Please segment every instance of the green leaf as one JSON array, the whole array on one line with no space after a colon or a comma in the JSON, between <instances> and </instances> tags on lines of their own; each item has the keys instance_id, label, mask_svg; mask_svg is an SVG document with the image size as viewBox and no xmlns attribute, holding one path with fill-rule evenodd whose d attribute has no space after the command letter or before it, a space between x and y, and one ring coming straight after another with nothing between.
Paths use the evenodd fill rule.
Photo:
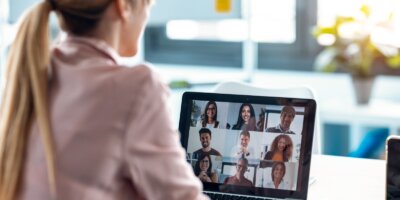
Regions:
<instances>
[{"instance_id":1,"label":"green leaf","mask_svg":"<svg viewBox=\"0 0 400 200\"><path fill-rule=\"evenodd\" d=\"M336 50L333 48L327 48L321 52L316 58L315 62L314 63L314 69L318 71L327 72L333 72L337 70L337 65L335 61L335 58L337 54Z\"/></svg>"},{"instance_id":2,"label":"green leaf","mask_svg":"<svg viewBox=\"0 0 400 200\"><path fill-rule=\"evenodd\" d=\"M365 16L369 17L371 14L371 9L368 5L364 4L363 4L360 9L360 10Z\"/></svg>"},{"instance_id":3,"label":"green leaf","mask_svg":"<svg viewBox=\"0 0 400 200\"><path fill-rule=\"evenodd\" d=\"M313 34L316 38L317 37L323 34L329 34L336 35L336 31L334 27L316 27L313 32Z\"/></svg>"},{"instance_id":4,"label":"green leaf","mask_svg":"<svg viewBox=\"0 0 400 200\"><path fill-rule=\"evenodd\" d=\"M386 61L389 67L396 69L400 68L400 54L398 54L398 55L387 58Z\"/></svg>"}]
</instances>

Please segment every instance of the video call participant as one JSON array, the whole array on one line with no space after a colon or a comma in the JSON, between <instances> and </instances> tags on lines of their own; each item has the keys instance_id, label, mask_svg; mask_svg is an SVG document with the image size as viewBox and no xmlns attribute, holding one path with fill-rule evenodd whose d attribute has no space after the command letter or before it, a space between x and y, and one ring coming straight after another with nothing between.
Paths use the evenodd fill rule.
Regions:
<instances>
[{"instance_id":1,"label":"video call participant","mask_svg":"<svg viewBox=\"0 0 400 200\"><path fill-rule=\"evenodd\" d=\"M233 124L232 130L240 130L255 131L257 130L256 125L255 113L253 108L251 104L245 103L243 103L240 108L239 111L238 115L237 122L234 126Z\"/></svg>"},{"instance_id":2,"label":"video call participant","mask_svg":"<svg viewBox=\"0 0 400 200\"><path fill-rule=\"evenodd\" d=\"M194 170L195 175L203 182L212 182L217 183L218 181L218 177L217 173L211 171L212 167L212 163L210 155L206 154L202 154L198 159L198 160L195 165Z\"/></svg>"},{"instance_id":3,"label":"video call participant","mask_svg":"<svg viewBox=\"0 0 400 200\"><path fill-rule=\"evenodd\" d=\"M282 134L275 137L271 145L271 150L267 152L264 158L264 160L269 160L276 161L287 162L291 159L293 150L293 143L291 138L287 135Z\"/></svg>"},{"instance_id":4,"label":"video call participant","mask_svg":"<svg viewBox=\"0 0 400 200\"><path fill-rule=\"evenodd\" d=\"M221 156L223 155L218 151L212 148L211 149L210 142L211 144L212 135L210 129L206 128L201 128L199 131L200 143L201 141L202 148L198 149L197 151L193 152L193 158L195 158L195 159L200 157L204 154L210 155Z\"/></svg>"},{"instance_id":5,"label":"video call participant","mask_svg":"<svg viewBox=\"0 0 400 200\"><path fill-rule=\"evenodd\" d=\"M234 176L229 177L224 180L224 184L229 184L242 186L251 187L253 186L253 183L244 176L245 172L247 171L248 165L248 160L245 158L239 158L236 165L236 172Z\"/></svg>"},{"instance_id":6,"label":"video call participant","mask_svg":"<svg viewBox=\"0 0 400 200\"><path fill-rule=\"evenodd\" d=\"M256 127L258 131L264 131L265 127L265 120L266 114L266 110L265 108L261 108L261 111L259 115L259 119L256 125Z\"/></svg>"},{"instance_id":7,"label":"video call participant","mask_svg":"<svg viewBox=\"0 0 400 200\"><path fill-rule=\"evenodd\" d=\"M219 121L217 121L217 113L218 115L217 105L215 101L208 101L206 105L200 121L197 122L197 127L215 128L219 128Z\"/></svg>"},{"instance_id":8,"label":"video call participant","mask_svg":"<svg viewBox=\"0 0 400 200\"><path fill-rule=\"evenodd\" d=\"M293 121L296 114L295 113L295 109L291 106L284 106L281 111L280 118L280 124L279 124L275 127L270 127L265 131L269 132L278 133L295 134L295 132L291 131L290 128L292 121Z\"/></svg>"},{"instance_id":9,"label":"video call participant","mask_svg":"<svg viewBox=\"0 0 400 200\"><path fill-rule=\"evenodd\" d=\"M271 179L273 180L267 181L266 181L264 186L262 187L269 188L278 189L289 190L289 183L287 182L283 179L285 175L286 171L286 167L284 163L282 162L274 162L271 171Z\"/></svg>"},{"instance_id":10,"label":"video call participant","mask_svg":"<svg viewBox=\"0 0 400 200\"><path fill-rule=\"evenodd\" d=\"M242 131L240 134L240 143L238 146L234 146L231 151L231 156L235 158L241 158L239 157L250 158L255 158L255 152L253 148L249 146L250 140L250 135L249 131Z\"/></svg>"}]
</instances>

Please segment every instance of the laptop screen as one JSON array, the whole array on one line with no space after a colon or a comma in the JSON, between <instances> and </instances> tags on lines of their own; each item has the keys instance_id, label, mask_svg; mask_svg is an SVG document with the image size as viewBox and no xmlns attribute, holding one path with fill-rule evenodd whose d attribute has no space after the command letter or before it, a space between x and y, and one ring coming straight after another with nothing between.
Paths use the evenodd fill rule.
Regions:
<instances>
[{"instance_id":1,"label":"laptop screen","mask_svg":"<svg viewBox=\"0 0 400 200\"><path fill-rule=\"evenodd\" d=\"M315 101L307 99L301 99L220 94L210 93L195 93L191 92L184 94L182 103L180 125L180 131L182 135L182 143L187 153L187 160L192 166L196 176L203 182L205 190L232 193L283 198L306 198L307 192L315 114Z\"/></svg>"}]
</instances>

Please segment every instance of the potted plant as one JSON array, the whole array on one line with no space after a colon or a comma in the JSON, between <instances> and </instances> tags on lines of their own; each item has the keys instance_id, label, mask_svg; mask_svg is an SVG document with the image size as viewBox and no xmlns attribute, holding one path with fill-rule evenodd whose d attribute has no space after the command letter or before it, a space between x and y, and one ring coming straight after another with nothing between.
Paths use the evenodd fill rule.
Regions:
<instances>
[{"instance_id":1,"label":"potted plant","mask_svg":"<svg viewBox=\"0 0 400 200\"><path fill-rule=\"evenodd\" d=\"M399 46L390 43L390 37L396 38L393 26L392 13L388 12L386 16L378 20L374 17L372 8L367 5L363 4L358 11L353 13L355 16L337 16L333 24L329 26L318 26L314 28L313 34L324 47L315 60L315 69L324 72L333 72L337 71L344 72L351 74L357 98L357 103L362 104L368 103L369 98L374 80L376 75L389 73L395 69L400 68L400 59Z\"/></svg>"}]
</instances>

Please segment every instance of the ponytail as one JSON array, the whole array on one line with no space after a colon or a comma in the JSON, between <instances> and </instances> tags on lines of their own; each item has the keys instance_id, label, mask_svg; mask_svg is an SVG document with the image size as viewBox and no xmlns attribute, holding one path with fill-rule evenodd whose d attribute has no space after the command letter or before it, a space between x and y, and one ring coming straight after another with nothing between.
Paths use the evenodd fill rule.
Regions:
<instances>
[{"instance_id":1,"label":"ponytail","mask_svg":"<svg viewBox=\"0 0 400 200\"><path fill-rule=\"evenodd\" d=\"M6 86L3 95L0 111L0 200L12 200L17 198L18 191L21 184L21 177L27 145L28 137L33 119L37 122L45 150L51 195L54 200L56 196L55 177L55 168L53 138L49 121L48 102L48 78L49 56L49 15L52 9L51 2L48 0L33 7L26 15L23 19L9 54L5 76L6 82Z\"/></svg>"}]
</instances>

